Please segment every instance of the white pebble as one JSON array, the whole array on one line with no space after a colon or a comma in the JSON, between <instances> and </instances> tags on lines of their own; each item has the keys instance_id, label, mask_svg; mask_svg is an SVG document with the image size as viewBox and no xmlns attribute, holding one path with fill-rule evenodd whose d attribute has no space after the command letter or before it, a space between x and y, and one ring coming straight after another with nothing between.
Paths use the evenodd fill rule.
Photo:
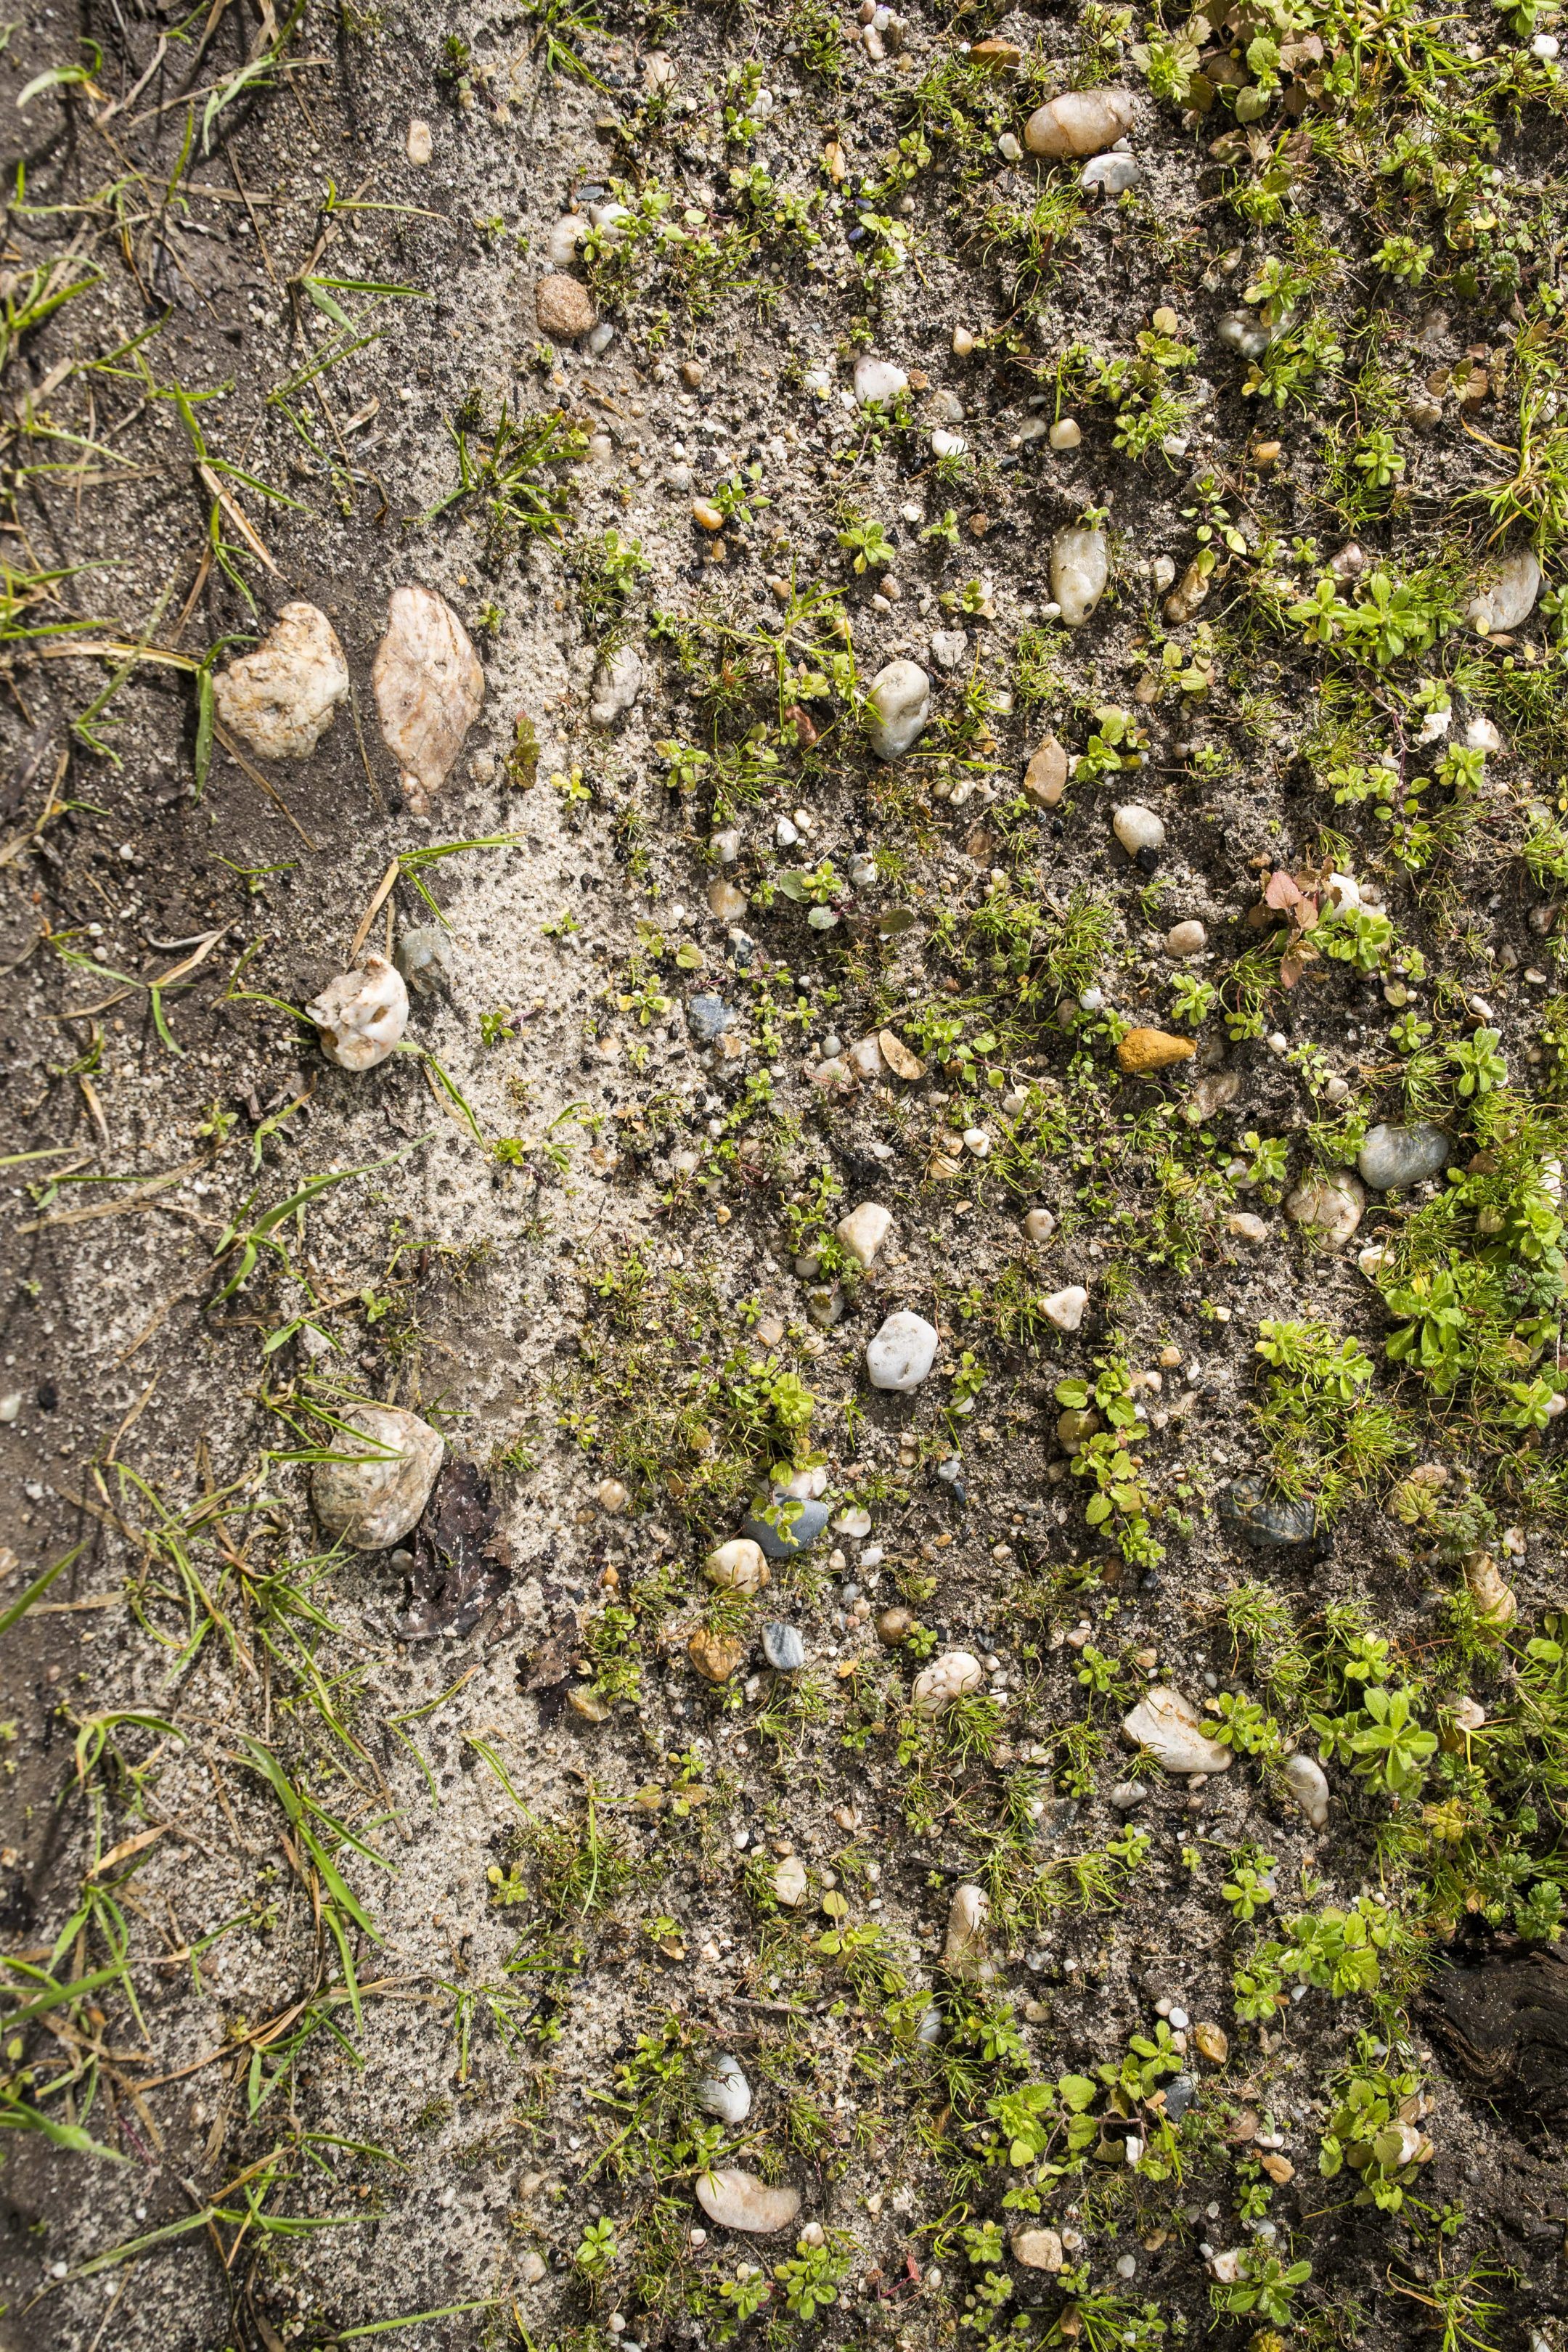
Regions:
<instances>
[{"instance_id":1,"label":"white pebble","mask_svg":"<svg viewBox=\"0 0 1568 2352\"><path fill-rule=\"evenodd\" d=\"M935 1360L939 1336L933 1325L910 1310L900 1310L888 1317L867 1346L865 1360L871 1385L880 1391L910 1393L928 1377Z\"/></svg>"},{"instance_id":2,"label":"white pebble","mask_svg":"<svg viewBox=\"0 0 1568 2352\"><path fill-rule=\"evenodd\" d=\"M1083 1286L1074 1285L1063 1288L1044 1300L1044 1313L1058 1328L1073 1333L1080 1327L1088 1304L1089 1293Z\"/></svg>"},{"instance_id":3,"label":"white pebble","mask_svg":"<svg viewBox=\"0 0 1568 2352\"><path fill-rule=\"evenodd\" d=\"M854 374L854 390L856 401L862 404L872 403L889 405L908 389L908 377L904 371L887 362L864 356L857 361Z\"/></svg>"},{"instance_id":4,"label":"white pebble","mask_svg":"<svg viewBox=\"0 0 1568 2352\"><path fill-rule=\"evenodd\" d=\"M1051 593L1064 624L1071 629L1083 625L1096 609L1107 584L1109 567L1108 545L1103 532L1095 529L1071 527L1058 530L1052 539L1050 559Z\"/></svg>"},{"instance_id":5,"label":"white pebble","mask_svg":"<svg viewBox=\"0 0 1568 2352\"><path fill-rule=\"evenodd\" d=\"M1125 803L1115 809L1112 821L1113 830L1118 841L1130 856L1135 856L1142 850L1157 851L1163 845L1165 830L1163 821L1152 811L1139 803Z\"/></svg>"}]
</instances>

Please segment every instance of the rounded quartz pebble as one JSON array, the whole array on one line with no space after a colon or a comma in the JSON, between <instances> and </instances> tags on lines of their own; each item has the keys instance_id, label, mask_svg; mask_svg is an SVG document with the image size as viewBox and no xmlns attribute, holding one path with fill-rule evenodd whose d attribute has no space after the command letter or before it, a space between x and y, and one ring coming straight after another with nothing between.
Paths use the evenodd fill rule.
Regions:
<instances>
[{"instance_id":1,"label":"rounded quartz pebble","mask_svg":"<svg viewBox=\"0 0 1568 2352\"><path fill-rule=\"evenodd\" d=\"M1163 943L1165 954L1175 960L1190 959L1204 952L1207 945L1207 935L1204 923L1193 918L1175 923L1166 935Z\"/></svg>"},{"instance_id":2,"label":"rounded quartz pebble","mask_svg":"<svg viewBox=\"0 0 1568 2352\"><path fill-rule=\"evenodd\" d=\"M1106 198L1114 199L1138 185L1143 178L1142 168L1132 155L1122 152L1111 152L1092 157L1079 176L1079 184L1086 193L1100 192Z\"/></svg>"},{"instance_id":3,"label":"rounded quartz pebble","mask_svg":"<svg viewBox=\"0 0 1568 2352\"><path fill-rule=\"evenodd\" d=\"M1266 1222L1253 1213L1242 1212L1229 1214L1226 1221L1226 1230L1234 1238L1259 1246L1268 1239L1269 1229Z\"/></svg>"},{"instance_id":4,"label":"rounded quartz pebble","mask_svg":"<svg viewBox=\"0 0 1568 2352\"><path fill-rule=\"evenodd\" d=\"M917 1715L933 1718L958 1698L981 1688L985 1677L979 1659L966 1651L951 1651L937 1657L917 1674L911 1688L911 1704Z\"/></svg>"},{"instance_id":5,"label":"rounded quartz pebble","mask_svg":"<svg viewBox=\"0 0 1568 2352\"><path fill-rule=\"evenodd\" d=\"M805 1649L802 1636L795 1627L781 1622L771 1622L763 1628L762 1645L768 1664L780 1674L798 1673L805 1664Z\"/></svg>"},{"instance_id":6,"label":"rounded quartz pebble","mask_svg":"<svg viewBox=\"0 0 1568 2352\"><path fill-rule=\"evenodd\" d=\"M1023 1231L1026 1238L1033 1244L1042 1244L1049 1241L1056 1231L1058 1218L1047 1209L1042 1207L1028 1211L1023 1221Z\"/></svg>"},{"instance_id":7,"label":"rounded quartz pebble","mask_svg":"<svg viewBox=\"0 0 1568 2352\"><path fill-rule=\"evenodd\" d=\"M910 751L930 718L931 682L927 673L914 661L900 657L885 666L874 679L867 698L869 719L867 739L875 756L890 763Z\"/></svg>"},{"instance_id":8,"label":"rounded quartz pebble","mask_svg":"<svg viewBox=\"0 0 1568 2352\"><path fill-rule=\"evenodd\" d=\"M1330 1172L1310 1172L1286 1197L1285 1211L1290 1221L1324 1235L1331 1244L1340 1245L1353 1234L1364 1211L1365 1195L1360 1178L1349 1169L1336 1168Z\"/></svg>"},{"instance_id":9,"label":"rounded quartz pebble","mask_svg":"<svg viewBox=\"0 0 1568 2352\"><path fill-rule=\"evenodd\" d=\"M918 1388L930 1373L935 1360L939 1336L934 1327L923 1318L907 1309L889 1314L867 1346L865 1360L871 1386L880 1391L908 1393Z\"/></svg>"},{"instance_id":10,"label":"rounded quartz pebble","mask_svg":"<svg viewBox=\"0 0 1568 2352\"><path fill-rule=\"evenodd\" d=\"M699 2083L695 2095L697 2105L731 2128L745 2121L752 2109L752 2098L750 2084L737 2059L725 2053L716 2059L711 2073Z\"/></svg>"},{"instance_id":11,"label":"rounded quartz pebble","mask_svg":"<svg viewBox=\"0 0 1568 2352\"><path fill-rule=\"evenodd\" d=\"M835 1229L836 1237L863 1268L869 1268L885 1241L892 1223L891 1213L879 1203L863 1202L839 1220Z\"/></svg>"},{"instance_id":12,"label":"rounded quartz pebble","mask_svg":"<svg viewBox=\"0 0 1568 2352\"><path fill-rule=\"evenodd\" d=\"M1081 427L1071 416L1059 419L1049 427L1048 441L1052 450L1072 450L1079 446L1082 439Z\"/></svg>"},{"instance_id":13,"label":"rounded quartz pebble","mask_svg":"<svg viewBox=\"0 0 1568 2352\"><path fill-rule=\"evenodd\" d=\"M1104 89L1064 93L1042 106L1027 120L1023 141L1029 152L1054 160L1092 156L1131 131L1137 106L1131 91Z\"/></svg>"},{"instance_id":14,"label":"rounded quartz pebble","mask_svg":"<svg viewBox=\"0 0 1568 2352\"><path fill-rule=\"evenodd\" d=\"M1098 606L1109 578L1109 547L1104 532L1097 529L1071 525L1055 532L1050 548L1050 581L1052 594L1065 625L1072 629L1083 625Z\"/></svg>"},{"instance_id":15,"label":"rounded quartz pebble","mask_svg":"<svg viewBox=\"0 0 1568 2352\"><path fill-rule=\"evenodd\" d=\"M768 1584L770 1570L760 1545L749 1537L740 1537L721 1544L709 1554L703 1567L706 1579L717 1588L752 1596Z\"/></svg>"},{"instance_id":16,"label":"rounded quartz pebble","mask_svg":"<svg viewBox=\"0 0 1568 2352\"><path fill-rule=\"evenodd\" d=\"M799 2216L800 2193L788 2186L771 2186L753 2174L736 2168L721 2168L700 2174L696 2185L696 2197L706 2215L719 2226L754 2234L771 2234L790 2227Z\"/></svg>"},{"instance_id":17,"label":"rounded quartz pebble","mask_svg":"<svg viewBox=\"0 0 1568 2352\"><path fill-rule=\"evenodd\" d=\"M1113 813L1112 826L1116 839L1131 857L1143 851L1158 852L1165 840L1165 829L1163 822L1155 813L1140 803L1131 803L1119 805Z\"/></svg>"},{"instance_id":18,"label":"rounded quartz pebble","mask_svg":"<svg viewBox=\"0 0 1568 2352\"><path fill-rule=\"evenodd\" d=\"M1058 1328L1070 1332L1075 1331L1080 1327L1089 1297L1087 1290L1082 1285L1070 1285L1046 1298L1043 1304L1043 1310L1047 1318Z\"/></svg>"},{"instance_id":19,"label":"rounded quartz pebble","mask_svg":"<svg viewBox=\"0 0 1568 2352\"><path fill-rule=\"evenodd\" d=\"M1201 1732L1197 1711L1183 1694L1167 1686L1151 1685L1142 1700L1122 1719L1122 1733L1129 1745L1147 1750L1165 1772L1181 1775L1193 1773L1219 1774L1228 1770L1233 1761L1232 1752Z\"/></svg>"}]
</instances>

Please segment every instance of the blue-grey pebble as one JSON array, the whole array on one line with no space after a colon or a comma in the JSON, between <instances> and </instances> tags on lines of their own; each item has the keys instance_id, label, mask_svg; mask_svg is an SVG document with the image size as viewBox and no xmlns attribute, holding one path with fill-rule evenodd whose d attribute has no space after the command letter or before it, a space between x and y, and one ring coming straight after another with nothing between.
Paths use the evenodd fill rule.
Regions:
<instances>
[{"instance_id":1,"label":"blue-grey pebble","mask_svg":"<svg viewBox=\"0 0 1568 2352\"><path fill-rule=\"evenodd\" d=\"M763 1630L762 1645L768 1664L780 1673L794 1674L804 1668L806 1654L804 1641L797 1628L775 1620L767 1623Z\"/></svg>"},{"instance_id":2,"label":"blue-grey pebble","mask_svg":"<svg viewBox=\"0 0 1568 2352\"><path fill-rule=\"evenodd\" d=\"M1183 2073L1164 2085L1164 2112L1169 2122L1179 2122L1190 2107L1198 2089L1197 2077Z\"/></svg>"},{"instance_id":3,"label":"blue-grey pebble","mask_svg":"<svg viewBox=\"0 0 1568 2352\"><path fill-rule=\"evenodd\" d=\"M761 1516L763 1506L760 1499L742 1527L742 1533L756 1541L769 1560L778 1561L793 1558L809 1548L821 1535L828 1524L829 1507L822 1500L785 1501L778 1505L781 1524L775 1525Z\"/></svg>"},{"instance_id":4,"label":"blue-grey pebble","mask_svg":"<svg viewBox=\"0 0 1568 2352\"><path fill-rule=\"evenodd\" d=\"M1357 1171L1368 1187L1378 1191L1403 1190L1441 1172L1452 1152L1452 1139L1433 1121L1418 1121L1405 1128L1380 1122L1369 1130L1357 1159Z\"/></svg>"},{"instance_id":5,"label":"blue-grey pebble","mask_svg":"<svg viewBox=\"0 0 1568 2352\"><path fill-rule=\"evenodd\" d=\"M736 1016L732 1009L718 994L703 993L693 997L687 1006L687 1019L691 1034L700 1044L711 1044L732 1026Z\"/></svg>"}]
</instances>

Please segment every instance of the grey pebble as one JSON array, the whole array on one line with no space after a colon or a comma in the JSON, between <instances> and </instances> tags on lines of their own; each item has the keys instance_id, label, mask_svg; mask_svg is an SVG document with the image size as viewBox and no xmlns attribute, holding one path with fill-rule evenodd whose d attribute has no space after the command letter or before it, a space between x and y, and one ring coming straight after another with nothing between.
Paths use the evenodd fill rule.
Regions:
<instances>
[{"instance_id":1,"label":"grey pebble","mask_svg":"<svg viewBox=\"0 0 1568 2352\"><path fill-rule=\"evenodd\" d=\"M774 1621L764 1625L762 1637L762 1645L768 1664L780 1673L792 1674L799 1671L805 1664L806 1654L802 1635L793 1625Z\"/></svg>"},{"instance_id":2,"label":"grey pebble","mask_svg":"<svg viewBox=\"0 0 1568 2352\"><path fill-rule=\"evenodd\" d=\"M695 996L689 1001L687 1010L688 1024L693 1037L702 1044L711 1044L733 1025L736 1016L732 1009L718 994L705 993Z\"/></svg>"},{"instance_id":3,"label":"grey pebble","mask_svg":"<svg viewBox=\"0 0 1568 2352\"><path fill-rule=\"evenodd\" d=\"M1110 1791L1109 1801L1118 1811L1127 1812L1142 1804L1149 1795L1148 1787L1136 1782L1124 1780L1115 1785Z\"/></svg>"},{"instance_id":4,"label":"grey pebble","mask_svg":"<svg viewBox=\"0 0 1568 2352\"><path fill-rule=\"evenodd\" d=\"M1422 1121L1406 1128L1380 1123L1370 1129L1357 1159L1357 1170L1363 1181L1374 1191L1403 1190L1440 1172L1451 1155L1451 1138L1433 1122Z\"/></svg>"},{"instance_id":5,"label":"grey pebble","mask_svg":"<svg viewBox=\"0 0 1568 2352\"><path fill-rule=\"evenodd\" d=\"M829 1517L829 1505L816 1499L781 1504L781 1525L775 1526L761 1516L762 1498L744 1523L742 1533L756 1541L768 1559L775 1561L789 1559L808 1549L826 1528Z\"/></svg>"},{"instance_id":6,"label":"grey pebble","mask_svg":"<svg viewBox=\"0 0 1568 2352\"><path fill-rule=\"evenodd\" d=\"M1198 2082L1195 2076L1184 2073L1164 2085L1164 2114L1170 2122L1178 2122L1190 2107L1197 2093Z\"/></svg>"}]
</instances>

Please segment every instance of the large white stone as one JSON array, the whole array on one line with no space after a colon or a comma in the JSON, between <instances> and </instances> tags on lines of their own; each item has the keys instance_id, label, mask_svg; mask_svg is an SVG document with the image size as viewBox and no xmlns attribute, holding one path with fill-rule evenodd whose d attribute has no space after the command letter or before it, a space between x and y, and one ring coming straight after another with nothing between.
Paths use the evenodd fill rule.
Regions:
<instances>
[{"instance_id":1,"label":"large white stone","mask_svg":"<svg viewBox=\"0 0 1568 2352\"><path fill-rule=\"evenodd\" d=\"M1542 580L1539 562L1532 552L1525 549L1503 560L1478 588L1465 607L1465 616L1479 635L1507 634L1521 625L1533 610Z\"/></svg>"},{"instance_id":2,"label":"large white stone","mask_svg":"<svg viewBox=\"0 0 1568 2352\"><path fill-rule=\"evenodd\" d=\"M444 1457L445 1441L436 1430L405 1408L366 1402L351 1406L340 1415L349 1429L331 1433L333 1454L349 1458L318 1461L311 1470L311 1495L318 1517L328 1535L360 1550L379 1550L395 1544L414 1528L423 1513ZM355 1433L371 1450L360 1454Z\"/></svg>"},{"instance_id":3,"label":"large white stone","mask_svg":"<svg viewBox=\"0 0 1568 2352\"><path fill-rule=\"evenodd\" d=\"M1104 533L1096 529L1075 526L1057 530L1051 542L1050 560L1051 590L1064 624L1072 629L1081 626L1093 613L1103 594L1108 580L1108 547Z\"/></svg>"},{"instance_id":4,"label":"large white stone","mask_svg":"<svg viewBox=\"0 0 1568 2352\"><path fill-rule=\"evenodd\" d=\"M931 1661L916 1675L911 1690L911 1705L917 1714L934 1718L957 1698L982 1687L984 1677L979 1660L966 1651L951 1651Z\"/></svg>"},{"instance_id":5,"label":"large white stone","mask_svg":"<svg viewBox=\"0 0 1568 2352\"><path fill-rule=\"evenodd\" d=\"M1131 91L1111 89L1066 93L1040 107L1027 121L1023 141L1029 152L1054 160L1095 155L1131 130L1137 104Z\"/></svg>"},{"instance_id":6,"label":"large white stone","mask_svg":"<svg viewBox=\"0 0 1568 2352\"><path fill-rule=\"evenodd\" d=\"M885 1241L892 1223L891 1212L876 1202L863 1202L839 1220L835 1229L837 1238L863 1268L869 1268Z\"/></svg>"},{"instance_id":7,"label":"large white stone","mask_svg":"<svg viewBox=\"0 0 1568 2352\"><path fill-rule=\"evenodd\" d=\"M886 665L874 680L867 697L868 715L868 740L874 753L886 761L894 761L910 751L930 718L931 680L924 670L910 659L900 658Z\"/></svg>"},{"instance_id":8,"label":"large white stone","mask_svg":"<svg viewBox=\"0 0 1568 2352\"><path fill-rule=\"evenodd\" d=\"M808 1878L805 1864L799 1855L792 1853L778 1860L772 1874L772 1882L774 1897L782 1906L794 1909L805 1902L808 1890Z\"/></svg>"},{"instance_id":9,"label":"large white stone","mask_svg":"<svg viewBox=\"0 0 1568 2352\"><path fill-rule=\"evenodd\" d=\"M217 719L260 757L297 759L310 754L331 725L337 707L349 696L349 673L342 646L326 615L306 601L285 604L272 630L252 652L240 656L212 680Z\"/></svg>"},{"instance_id":10,"label":"large white stone","mask_svg":"<svg viewBox=\"0 0 1568 2352\"><path fill-rule=\"evenodd\" d=\"M1140 851L1146 849L1157 851L1163 845L1166 829L1160 817L1152 811L1140 803L1126 803L1118 806L1113 814L1112 826L1117 840L1130 856L1136 856Z\"/></svg>"},{"instance_id":11,"label":"large white stone","mask_svg":"<svg viewBox=\"0 0 1568 2352\"><path fill-rule=\"evenodd\" d=\"M1232 1751L1201 1733L1198 1713L1184 1695L1167 1686L1151 1685L1142 1701L1123 1719L1122 1731L1130 1745L1146 1748L1165 1771L1177 1774L1220 1773L1231 1768Z\"/></svg>"},{"instance_id":12,"label":"large white stone","mask_svg":"<svg viewBox=\"0 0 1568 2352\"><path fill-rule=\"evenodd\" d=\"M697 2200L705 2212L719 2226L754 2234L773 2234L792 2225L799 2214L801 2200L799 2191L786 2186L772 2187L756 2176L738 2168L723 2168L700 2174L696 2186Z\"/></svg>"},{"instance_id":13,"label":"large white stone","mask_svg":"<svg viewBox=\"0 0 1568 2352\"><path fill-rule=\"evenodd\" d=\"M770 1570L760 1546L751 1538L741 1537L723 1543L708 1555L704 1564L704 1576L717 1588L752 1596L766 1587L770 1580Z\"/></svg>"},{"instance_id":14,"label":"large white stone","mask_svg":"<svg viewBox=\"0 0 1568 2352\"><path fill-rule=\"evenodd\" d=\"M984 1981L995 1973L988 1958L989 1900L982 1888L973 1885L961 1885L955 1891L951 1904L943 1950L943 1964L950 1973L971 1981Z\"/></svg>"},{"instance_id":15,"label":"large white stone","mask_svg":"<svg viewBox=\"0 0 1568 2352\"><path fill-rule=\"evenodd\" d=\"M1065 2266L1065 2254L1060 2236L1054 2229L1044 2226L1033 2226L1019 2231L1010 2242L1013 2259L1022 2266L1058 2273Z\"/></svg>"},{"instance_id":16,"label":"large white stone","mask_svg":"<svg viewBox=\"0 0 1568 2352\"><path fill-rule=\"evenodd\" d=\"M871 1385L878 1390L910 1393L931 1374L940 1338L933 1325L910 1310L899 1310L888 1317L866 1347L866 1366Z\"/></svg>"},{"instance_id":17,"label":"large white stone","mask_svg":"<svg viewBox=\"0 0 1568 2352\"><path fill-rule=\"evenodd\" d=\"M591 223L585 215L571 213L559 217L551 226L547 239L547 257L552 269L561 270L569 269L575 261L579 249L589 232Z\"/></svg>"},{"instance_id":18,"label":"large white stone","mask_svg":"<svg viewBox=\"0 0 1568 2352\"><path fill-rule=\"evenodd\" d=\"M1058 1328L1068 1332L1075 1332L1080 1328L1089 1295L1082 1285L1070 1285L1047 1297L1043 1303L1044 1311L1049 1320Z\"/></svg>"},{"instance_id":19,"label":"large white stone","mask_svg":"<svg viewBox=\"0 0 1568 2352\"><path fill-rule=\"evenodd\" d=\"M318 1027L322 1052L336 1066L351 1071L366 1071L386 1059L405 1034L409 1009L408 989L400 972L382 956L367 953L360 969L336 975L303 1010Z\"/></svg>"},{"instance_id":20,"label":"large white stone","mask_svg":"<svg viewBox=\"0 0 1568 2352\"><path fill-rule=\"evenodd\" d=\"M483 702L484 675L462 623L442 597L420 584L395 588L389 599L387 627L373 665L372 680L383 738L399 763L405 798L414 813L424 814L454 766L465 738Z\"/></svg>"},{"instance_id":21,"label":"large white stone","mask_svg":"<svg viewBox=\"0 0 1568 2352\"><path fill-rule=\"evenodd\" d=\"M1322 1234L1333 1245L1340 1245L1352 1235L1363 1213L1365 1196L1360 1178L1351 1170L1340 1168L1326 1173L1314 1171L1307 1175L1287 1196L1284 1204L1287 1216L1304 1227Z\"/></svg>"},{"instance_id":22,"label":"large white stone","mask_svg":"<svg viewBox=\"0 0 1568 2352\"><path fill-rule=\"evenodd\" d=\"M856 400L862 404L873 403L888 406L908 389L909 379L906 373L890 362L866 355L857 360L854 373L854 388Z\"/></svg>"},{"instance_id":23,"label":"large white stone","mask_svg":"<svg viewBox=\"0 0 1568 2352\"><path fill-rule=\"evenodd\" d=\"M1315 1759L1302 1752L1297 1752L1285 1759L1282 1769L1284 1780L1292 1796L1314 1829L1326 1826L1330 1796L1329 1784L1321 1769Z\"/></svg>"},{"instance_id":24,"label":"large white stone","mask_svg":"<svg viewBox=\"0 0 1568 2352\"><path fill-rule=\"evenodd\" d=\"M710 2074L699 2083L695 2095L698 2106L731 2127L744 2121L750 2113L753 2098L750 2084L736 2058L726 2053L717 2059Z\"/></svg>"}]
</instances>

